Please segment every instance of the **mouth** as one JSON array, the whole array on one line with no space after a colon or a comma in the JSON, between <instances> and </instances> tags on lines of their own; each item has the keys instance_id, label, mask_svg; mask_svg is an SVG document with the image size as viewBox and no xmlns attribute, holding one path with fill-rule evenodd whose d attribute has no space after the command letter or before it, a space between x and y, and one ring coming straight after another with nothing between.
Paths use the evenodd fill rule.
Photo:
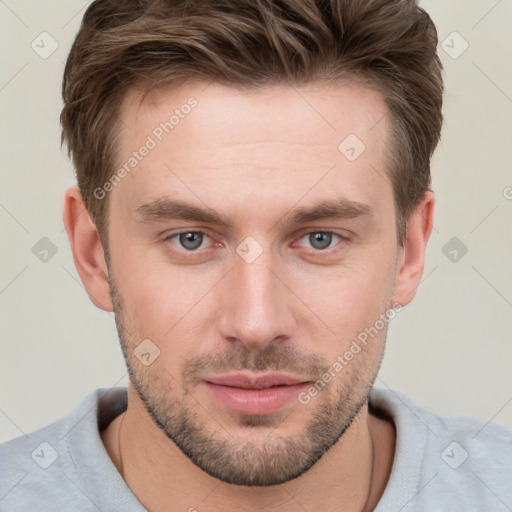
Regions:
<instances>
[{"instance_id":1,"label":"mouth","mask_svg":"<svg viewBox=\"0 0 512 512\"><path fill-rule=\"evenodd\" d=\"M210 377L202 380L201 384L210 395L221 405L235 412L250 414L269 414L278 411L294 400L296 401L299 393L311 385L311 381L306 379L283 374L250 375L237 373L229 375Z\"/></svg>"}]
</instances>

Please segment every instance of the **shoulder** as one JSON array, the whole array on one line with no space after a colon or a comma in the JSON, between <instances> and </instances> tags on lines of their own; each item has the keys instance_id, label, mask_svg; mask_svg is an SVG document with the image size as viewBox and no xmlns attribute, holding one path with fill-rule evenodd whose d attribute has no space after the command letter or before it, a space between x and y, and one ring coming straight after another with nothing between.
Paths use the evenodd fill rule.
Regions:
<instances>
[{"instance_id":1,"label":"shoulder","mask_svg":"<svg viewBox=\"0 0 512 512\"><path fill-rule=\"evenodd\" d=\"M83 504L82 510L88 510L92 503L86 500L82 489L83 469L78 467L77 460L82 451L88 451L99 463L102 457L109 457L102 450L98 427L102 417L102 402L116 396L118 401L123 397L124 388L113 388L112 390L98 389L81 400L73 412L67 416L34 432L19 437L0 444L0 510L10 512L30 510L51 511L70 508Z\"/></svg>"},{"instance_id":2,"label":"shoulder","mask_svg":"<svg viewBox=\"0 0 512 512\"><path fill-rule=\"evenodd\" d=\"M439 415L414 403L404 395L391 390L374 389L369 402L374 410L393 419L397 433L396 447L393 468L385 497L403 504L409 503L403 510L426 510L433 507L437 510L453 510L457 509L472 510L512 510L512 429L469 417L452 417ZM404 487L410 488L405 493Z\"/></svg>"}]
</instances>

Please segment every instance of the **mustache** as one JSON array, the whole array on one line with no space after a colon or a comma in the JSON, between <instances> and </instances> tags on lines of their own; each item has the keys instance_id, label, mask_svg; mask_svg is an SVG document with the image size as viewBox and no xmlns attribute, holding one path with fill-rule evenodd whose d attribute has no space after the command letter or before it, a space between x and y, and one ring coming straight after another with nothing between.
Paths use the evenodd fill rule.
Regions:
<instances>
[{"instance_id":1,"label":"mustache","mask_svg":"<svg viewBox=\"0 0 512 512\"><path fill-rule=\"evenodd\" d=\"M299 351L296 347L287 345L269 345L263 351L252 352L239 345L224 351L204 354L193 357L182 364L182 371L183 385L187 387L194 386L206 374L220 374L232 371L239 371L248 370L257 372L274 371L284 371L296 374L310 376L312 381L320 378L330 368L325 360L316 354L308 352Z\"/></svg>"}]
</instances>

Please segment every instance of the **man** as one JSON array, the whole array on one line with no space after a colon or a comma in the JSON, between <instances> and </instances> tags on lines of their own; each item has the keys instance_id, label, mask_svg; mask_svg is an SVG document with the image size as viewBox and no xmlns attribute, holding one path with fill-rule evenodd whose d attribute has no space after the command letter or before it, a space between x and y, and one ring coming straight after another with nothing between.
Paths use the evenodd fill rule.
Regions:
<instances>
[{"instance_id":1,"label":"man","mask_svg":"<svg viewBox=\"0 0 512 512\"><path fill-rule=\"evenodd\" d=\"M99 389L84 399L70 416L27 436L1 445L0 510L163 511L279 510L288 511L511 510L512 431L471 419L438 417L396 392L372 389L383 355L388 322L412 300L420 281L433 220L434 196L430 188L430 160L441 133L442 82L436 31L428 15L411 0L281 0L167 1L101 0L89 6L67 62L63 86L62 130L77 170L78 185L65 192L64 219L75 264L93 304L114 314L130 378L130 388Z\"/></svg>"}]
</instances>

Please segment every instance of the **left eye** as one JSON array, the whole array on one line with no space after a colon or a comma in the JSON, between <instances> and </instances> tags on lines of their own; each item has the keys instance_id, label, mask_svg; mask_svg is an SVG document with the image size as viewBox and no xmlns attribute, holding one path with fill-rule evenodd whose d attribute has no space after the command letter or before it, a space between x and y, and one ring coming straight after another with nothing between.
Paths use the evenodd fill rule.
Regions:
<instances>
[{"instance_id":1,"label":"left eye","mask_svg":"<svg viewBox=\"0 0 512 512\"><path fill-rule=\"evenodd\" d=\"M301 239L305 239L311 244L312 248L320 251L329 248L333 240L333 236L343 240L343 236L330 232L319 231L315 232L311 232L304 235Z\"/></svg>"}]
</instances>

